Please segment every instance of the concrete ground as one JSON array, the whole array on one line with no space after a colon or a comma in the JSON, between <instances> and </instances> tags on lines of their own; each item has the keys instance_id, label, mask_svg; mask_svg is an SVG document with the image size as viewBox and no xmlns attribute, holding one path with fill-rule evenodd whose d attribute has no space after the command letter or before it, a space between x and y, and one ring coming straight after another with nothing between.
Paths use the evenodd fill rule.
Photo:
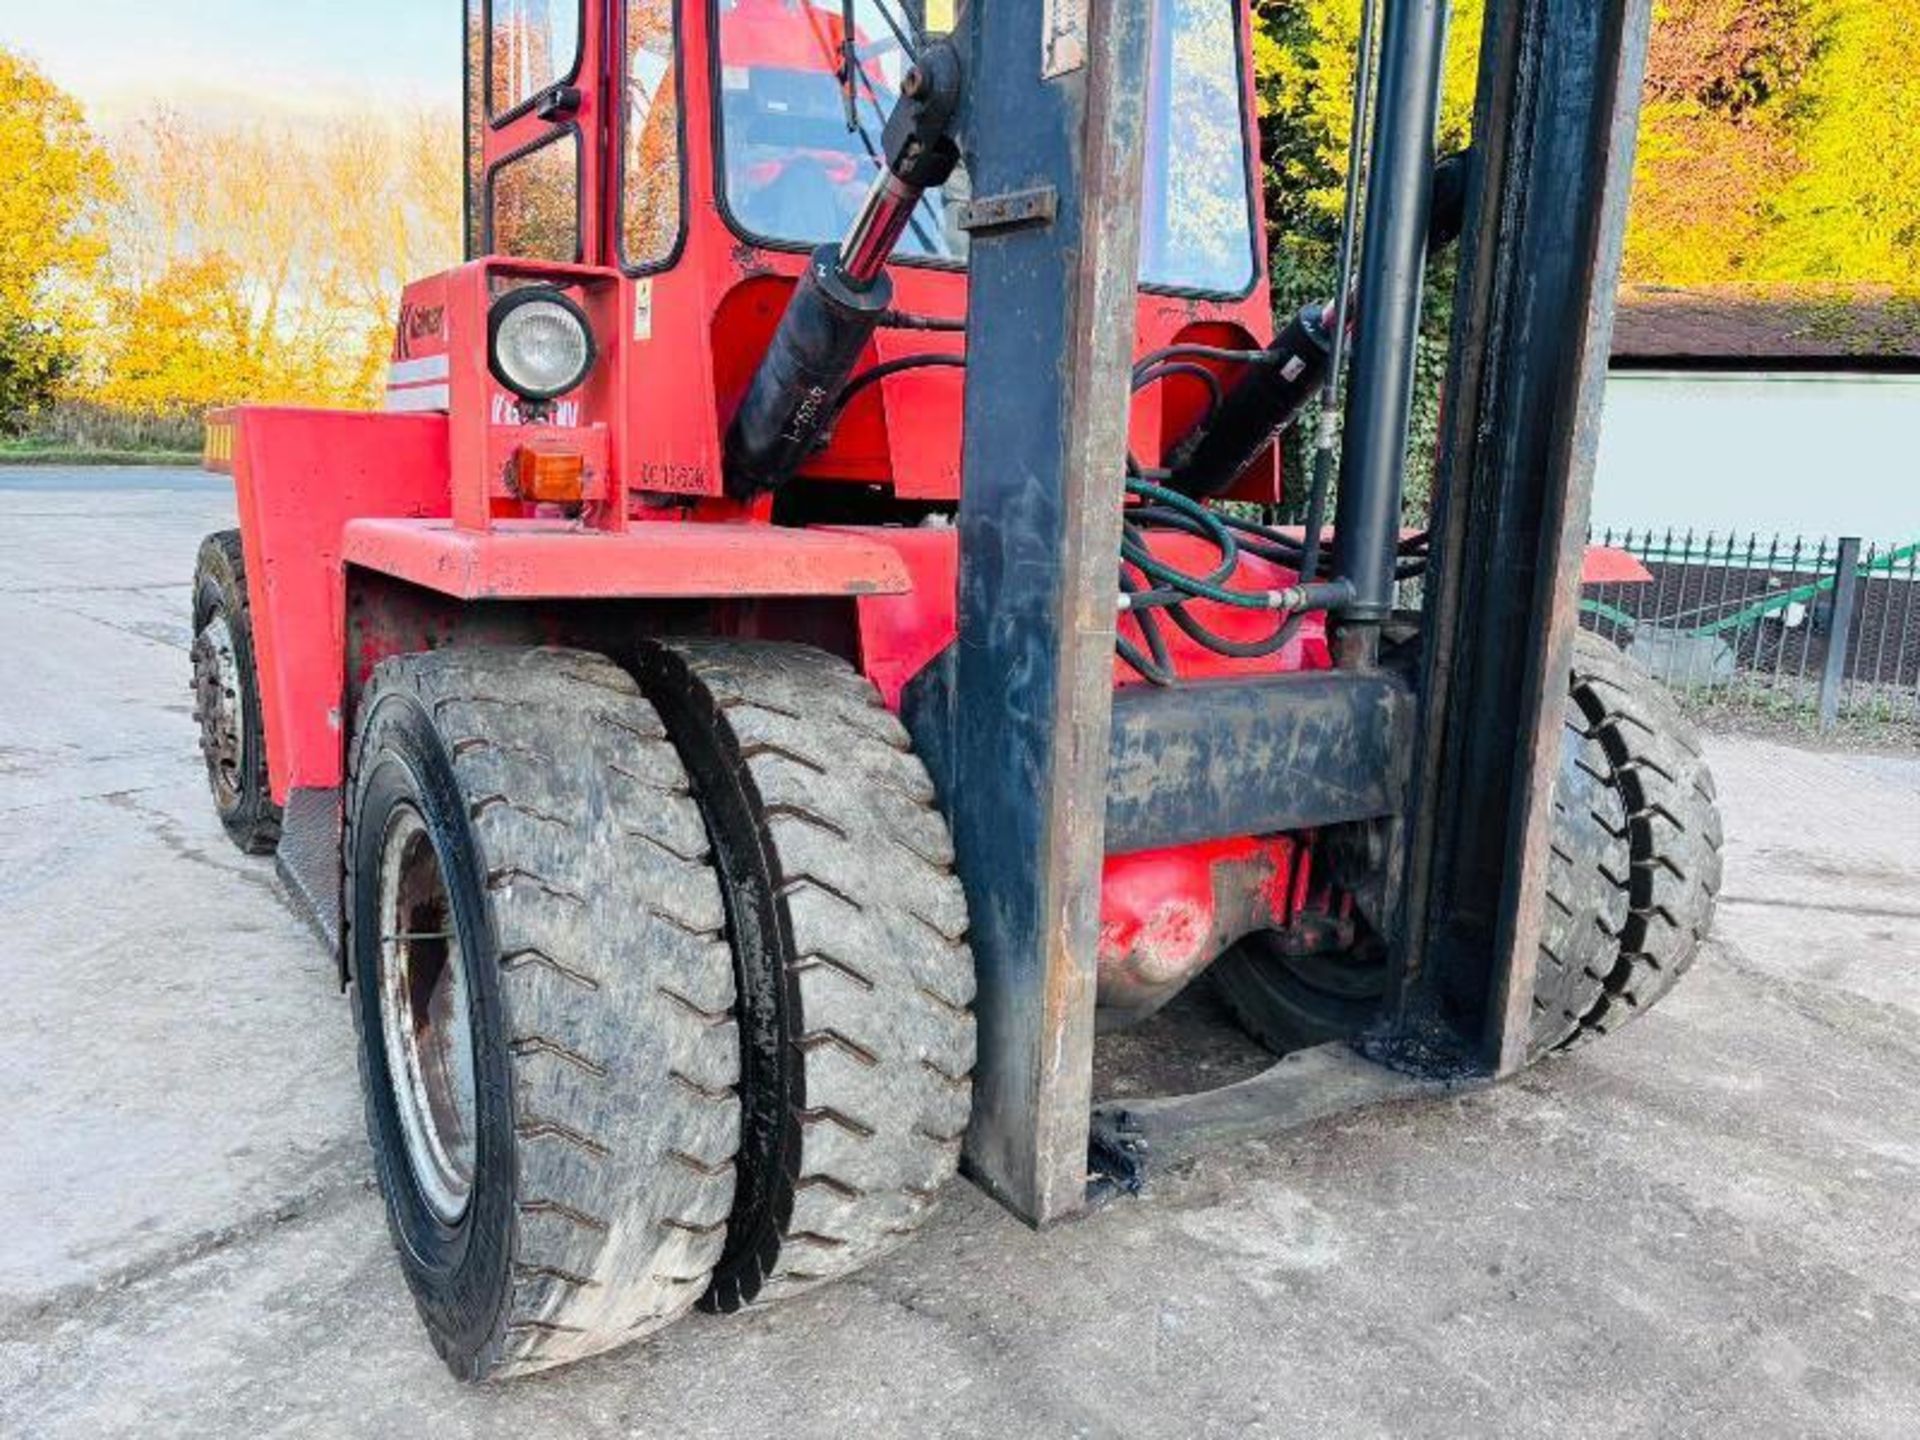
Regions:
<instances>
[{"instance_id":1,"label":"concrete ground","mask_svg":"<svg viewBox=\"0 0 1920 1440\"><path fill-rule=\"evenodd\" d=\"M392 1260L361 1134L350 1026L324 956L278 896L270 867L227 847L204 796L187 696L187 581L200 535L232 521L225 484L183 472L0 472L0 1093L0 1436L613 1435L1572 1435L1920 1435L1920 757L1859 759L1731 738L1713 746L1730 832L1728 892L1715 942L1673 1000L1623 1036L1487 1093L1354 1115L1155 1177L1148 1194L1046 1235L1033 1235L962 1186L920 1243L856 1281L760 1315L691 1319L650 1345L510 1388L460 1388L429 1353Z\"/></svg>"}]
</instances>

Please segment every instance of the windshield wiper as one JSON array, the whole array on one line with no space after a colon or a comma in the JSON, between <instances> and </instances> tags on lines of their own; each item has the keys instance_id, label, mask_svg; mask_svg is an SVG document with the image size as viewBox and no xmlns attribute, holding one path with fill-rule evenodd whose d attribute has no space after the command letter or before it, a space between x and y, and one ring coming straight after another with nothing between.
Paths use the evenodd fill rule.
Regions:
<instances>
[{"instance_id":1,"label":"windshield wiper","mask_svg":"<svg viewBox=\"0 0 1920 1440\"><path fill-rule=\"evenodd\" d=\"M857 129L857 96L863 68L858 43L858 25L855 0L842 0L841 15L843 29L838 74L849 132ZM874 7L910 66L918 63L918 53L921 37L918 27L904 13L897 15L887 0L875 0ZM884 46L870 47L869 54L884 53Z\"/></svg>"},{"instance_id":2,"label":"windshield wiper","mask_svg":"<svg viewBox=\"0 0 1920 1440\"><path fill-rule=\"evenodd\" d=\"M888 117L877 89L859 57L857 20L854 0L841 0L840 13L843 27L837 71L848 131L857 136L866 154L878 167L885 168L883 150L860 115L860 90L864 87L870 107L883 131ZM917 213L922 208L937 228L941 222L933 206L931 194L923 194L910 228L928 256L951 258L944 243L937 244ZM829 36L815 23L814 34L826 54L832 55L835 49ZM885 0L877 0L876 7L898 36L900 26L887 11Z\"/></svg>"},{"instance_id":3,"label":"windshield wiper","mask_svg":"<svg viewBox=\"0 0 1920 1440\"><path fill-rule=\"evenodd\" d=\"M839 75L847 129L851 132L859 131L861 127L858 114L858 77L860 73L860 60L858 52L855 0L842 0L841 12L842 30Z\"/></svg>"},{"instance_id":4,"label":"windshield wiper","mask_svg":"<svg viewBox=\"0 0 1920 1440\"><path fill-rule=\"evenodd\" d=\"M843 0L840 9L843 29L840 48L839 78L848 131L857 136L870 159L883 168L885 163L881 148L860 115L860 90L864 87L876 120L883 130L888 117L875 86L860 59L855 0ZM936 243L917 213L909 225L927 255L945 258L946 246ZM915 53L884 0L878 0L875 6L910 57ZM917 210L924 208L935 225L940 223L930 195L923 195Z\"/></svg>"}]
</instances>

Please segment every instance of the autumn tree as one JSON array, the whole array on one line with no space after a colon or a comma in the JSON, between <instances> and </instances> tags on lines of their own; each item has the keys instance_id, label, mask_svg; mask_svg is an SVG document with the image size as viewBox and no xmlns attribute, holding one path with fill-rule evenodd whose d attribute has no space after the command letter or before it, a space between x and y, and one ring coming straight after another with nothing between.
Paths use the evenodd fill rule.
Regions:
<instances>
[{"instance_id":1,"label":"autumn tree","mask_svg":"<svg viewBox=\"0 0 1920 1440\"><path fill-rule=\"evenodd\" d=\"M76 102L24 60L0 48L0 433L16 433L45 404L74 365L86 314L87 286L104 249L96 222L111 189L111 171Z\"/></svg>"},{"instance_id":2,"label":"autumn tree","mask_svg":"<svg viewBox=\"0 0 1920 1440\"><path fill-rule=\"evenodd\" d=\"M1650 45L1625 266L1628 280L1697 285L1758 276L1779 224L1769 202L1805 165L1797 144L1798 99L1820 53L1826 0L1658 0Z\"/></svg>"},{"instance_id":3,"label":"autumn tree","mask_svg":"<svg viewBox=\"0 0 1920 1440\"><path fill-rule=\"evenodd\" d=\"M126 410L191 412L242 401L362 406L377 400L403 283L459 262L462 184L457 119L437 114L338 115L320 120L219 124L161 109L117 137L113 147L125 194L116 214L109 308L115 321L93 397Z\"/></svg>"}]
</instances>

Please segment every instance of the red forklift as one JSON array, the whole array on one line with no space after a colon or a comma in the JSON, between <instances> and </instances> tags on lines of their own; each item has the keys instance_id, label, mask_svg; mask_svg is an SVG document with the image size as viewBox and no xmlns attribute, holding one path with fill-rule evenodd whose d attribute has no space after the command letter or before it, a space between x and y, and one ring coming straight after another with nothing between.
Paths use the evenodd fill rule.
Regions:
<instances>
[{"instance_id":1,"label":"red forklift","mask_svg":"<svg viewBox=\"0 0 1920 1440\"><path fill-rule=\"evenodd\" d=\"M629 1343L688 1311L765 1304L854 1272L913 1236L959 1169L1029 1223L1054 1223L1199 1146L1383 1099L1489 1082L1618 1027L1662 997L1693 960L1719 887L1719 824L1699 743L1668 697L1576 622L1584 527L1648 20L1646 0L1489 0L1473 149L1435 164L1444 3L1367 0L1346 238L1335 296L1275 323L1266 265L1247 0L466 0L467 264L406 287L382 414L246 406L211 418L208 462L234 477L241 526L203 545L194 596L196 713L218 814L243 851L268 855L335 955L357 1028L367 1124L394 1244L433 1346L466 1379L530 1373ZM1141 1022L1203 975L1277 1063L1225 1091L1095 1106L1095 1033ZM1458 242L1461 275L1432 523L1402 528L1415 333L1429 256ZM1282 476L1278 439L1316 397L1325 408L1310 476ZM1307 524L1274 523L1300 494Z\"/></svg>"}]
</instances>

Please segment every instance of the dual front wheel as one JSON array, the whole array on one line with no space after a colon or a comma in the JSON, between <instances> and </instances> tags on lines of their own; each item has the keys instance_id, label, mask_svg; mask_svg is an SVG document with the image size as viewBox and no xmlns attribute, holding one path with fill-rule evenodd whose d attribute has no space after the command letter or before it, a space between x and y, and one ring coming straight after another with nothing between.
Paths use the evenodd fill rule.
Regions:
<instances>
[{"instance_id":1,"label":"dual front wheel","mask_svg":"<svg viewBox=\"0 0 1920 1440\"><path fill-rule=\"evenodd\" d=\"M1710 925L1721 880L1722 831L1713 782L1697 731L1668 692L1615 646L1585 630L1577 632L1564 708L1552 830L1532 999L1532 1051L1537 1057L1611 1033L1664 998L1691 966ZM1265 937L1252 937L1221 958L1211 975L1228 1008L1251 1035L1279 1054L1353 1036L1376 1023L1388 998L1385 948L1372 941L1346 952L1298 957Z\"/></svg>"},{"instance_id":2,"label":"dual front wheel","mask_svg":"<svg viewBox=\"0 0 1920 1440\"><path fill-rule=\"evenodd\" d=\"M698 1301L723 1311L801 1290L864 1265L913 1233L954 1171L970 1105L972 973L965 908L928 779L870 687L841 662L803 647L692 642L644 649L630 670L597 655L557 650L458 650L394 658L373 674L354 743L347 839L348 935L368 1120L394 1240L433 1342L456 1373L472 1379L534 1371L612 1348L664 1326Z\"/></svg>"}]
</instances>

